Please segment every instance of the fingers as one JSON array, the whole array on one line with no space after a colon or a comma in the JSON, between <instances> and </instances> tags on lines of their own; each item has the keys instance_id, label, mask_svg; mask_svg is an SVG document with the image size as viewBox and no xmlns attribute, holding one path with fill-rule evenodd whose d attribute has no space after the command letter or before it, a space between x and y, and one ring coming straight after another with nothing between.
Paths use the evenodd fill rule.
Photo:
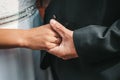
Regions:
<instances>
[{"instance_id":1,"label":"fingers","mask_svg":"<svg viewBox=\"0 0 120 80\"><path fill-rule=\"evenodd\" d=\"M49 50L58 46L59 45L54 43L51 43L47 44L44 50L49 51Z\"/></svg>"},{"instance_id":2,"label":"fingers","mask_svg":"<svg viewBox=\"0 0 120 80\"><path fill-rule=\"evenodd\" d=\"M56 44L60 44L62 41L62 39L61 38L57 38L55 41Z\"/></svg>"},{"instance_id":3,"label":"fingers","mask_svg":"<svg viewBox=\"0 0 120 80\"><path fill-rule=\"evenodd\" d=\"M62 37L64 37L64 34L67 32L65 27L58 22L53 19L51 19L50 22L50 24L53 29L54 30Z\"/></svg>"},{"instance_id":4,"label":"fingers","mask_svg":"<svg viewBox=\"0 0 120 80\"><path fill-rule=\"evenodd\" d=\"M52 39L51 37L51 43L60 44L62 39L60 38L53 37Z\"/></svg>"},{"instance_id":5,"label":"fingers","mask_svg":"<svg viewBox=\"0 0 120 80\"><path fill-rule=\"evenodd\" d=\"M45 24L47 25L43 25L44 29L45 27L47 32L46 33L53 35L55 37L59 38L61 36L57 33L56 33L55 29L54 31L50 24Z\"/></svg>"},{"instance_id":6,"label":"fingers","mask_svg":"<svg viewBox=\"0 0 120 80\"><path fill-rule=\"evenodd\" d=\"M51 37L52 38L48 39L49 41L45 43L46 47L46 50L48 50L55 47L59 46L61 42L61 38Z\"/></svg>"},{"instance_id":7,"label":"fingers","mask_svg":"<svg viewBox=\"0 0 120 80\"><path fill-rule=\"evenodd\" d=\"M61 36L57 33L55 31L51 31L53 32L51 33L54 37L59 38L61 38Z\"/></svg>"}]
</instances>

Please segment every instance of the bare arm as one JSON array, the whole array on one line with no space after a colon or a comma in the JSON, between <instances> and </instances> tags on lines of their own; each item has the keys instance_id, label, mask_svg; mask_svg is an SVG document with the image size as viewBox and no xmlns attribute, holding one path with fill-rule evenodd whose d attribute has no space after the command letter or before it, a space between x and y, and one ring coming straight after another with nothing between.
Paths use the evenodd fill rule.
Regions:
<instances>
[{"instance_id":1,"label":"bare arm","mask_svg":"<svg viewBox=\"0 0 120 80\"><path fill-rule=\"evenodd\" d=\"M11 48L18 47L22 47L23 45L24 40L23 39L25 35L26 32L28 32L24 30L10 29L0 29L0 48Z\"/></svg>"},{"instance_id":2,"label":"bare arm","mask_svg":"<svg viewBox=\"0 0 120 80\"><path fill-rule=\"evenodd\" d=\"M28 30L8 29L0 29L0 37L1 35L0 40L0 49L11 48L22 47L24 48L37 49L47 50L54 47L60 43L60 39L57 37L59 37L52 29L49 24L45 25L44 25L40 27L34 28Z\"/></svg>"}]
</instances>

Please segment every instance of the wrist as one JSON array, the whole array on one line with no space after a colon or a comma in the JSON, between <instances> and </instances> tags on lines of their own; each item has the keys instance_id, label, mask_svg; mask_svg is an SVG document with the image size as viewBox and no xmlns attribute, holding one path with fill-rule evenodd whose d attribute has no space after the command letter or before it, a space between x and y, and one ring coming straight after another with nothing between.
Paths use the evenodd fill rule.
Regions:
<instances>
[{"instance_id":1,"label":"wrist","mask_svg":"<svg viewBox=\"0 0 120 80\"><path fill-rule=\"evenodd\" d=\"M18 37L19 35L18 39L19 38L17 42L18 42L18 46L22 48L27 48L28 46L27 42L28 30L20 30L22 31L18 31Z\"/></svg>"}]
</instances>

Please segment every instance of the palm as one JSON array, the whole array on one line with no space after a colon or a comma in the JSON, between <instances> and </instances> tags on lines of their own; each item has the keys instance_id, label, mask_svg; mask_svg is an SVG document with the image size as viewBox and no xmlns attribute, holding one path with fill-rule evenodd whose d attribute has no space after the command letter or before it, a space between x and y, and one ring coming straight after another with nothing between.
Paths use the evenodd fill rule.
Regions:
<instances>
[{"instance_id":1,"label":"palm","mask_svg":"<svg viewBox=\"0 0 120 80\"><path fill-rule=\"evenodd\" d=\"M65 53L69 51L70 50L66 49L67 44L66 44L64 40L63 39L60 45L49 50L49 51L51 54L55 54L56 56L60 57L60 55Z\"/></svg>"},{"instance_id":2,"label":"palm","mask_svg":"<svg viewBox=\"0 0 120 80\"><path fill-rule=\"evenodd\" d=\"M70 30L66 28L58 22L54 20L51 20L50 23L51 26L53 30L54 30L61 36L62 40L62 42L60 43L61 44L53 48L48 51L49 52L54 55L61 58L66 59L68 59L78 57L78 54L77 56L76 52L73 41L73 31Z\"/></svg>"},{"instance_id":3,"label":"palm","mask_svg":"<svg viewBox=\"0 0 120 80\"><path fill-rule=\"evenodd\" d=\"M75 57L77 57L77 55L74 47L73 40L70 36L71 35L66 35L66 36L62 38L62 41L60 45L53 48L49 50L50 53L58 57L65 59L69 59Z\"/></svg>"}]
</instances>

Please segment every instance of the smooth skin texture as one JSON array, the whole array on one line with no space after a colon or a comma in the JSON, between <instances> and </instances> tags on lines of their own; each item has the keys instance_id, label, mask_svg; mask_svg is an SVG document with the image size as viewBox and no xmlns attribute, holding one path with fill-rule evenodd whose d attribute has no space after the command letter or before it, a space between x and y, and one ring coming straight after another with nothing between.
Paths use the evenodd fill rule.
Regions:
<instances>
[{"instance_id":1,"label":"smooth skin texture","mask_svg":"<svg viewBox=\"0 0 120 80\"><path fill-rule=\"evenodd\" d=\"M69 59L78 57L77 53L75 49L75 47L73 41L73 31L70 30L66 28L58 22L56 20L52 19L51 18L50 23L51 27L61 36L62 40L60 44L61 45L55 46L57 47L52 48L47 52L49 52L54 55L65 60L68 60Z\"/></svg>"},{"instance_id":2,"label":"smooth skin texture","mask_svg":"<svg viewBox=\"0 0 120 80\"><path fill-rule=\"evenodd\" d=\"M52 48L53 48L59 44L61 39L60 39L58 34L51 28L49 24L45 24L47 25L43 25L39 27L30 29L28 30L8 29L0 29L0 37L1 35L0 42L0 47L1 49L12 48L20 47L24 48L28 48L38 50L48 50Z\"/></svg>"}]
</instances>

